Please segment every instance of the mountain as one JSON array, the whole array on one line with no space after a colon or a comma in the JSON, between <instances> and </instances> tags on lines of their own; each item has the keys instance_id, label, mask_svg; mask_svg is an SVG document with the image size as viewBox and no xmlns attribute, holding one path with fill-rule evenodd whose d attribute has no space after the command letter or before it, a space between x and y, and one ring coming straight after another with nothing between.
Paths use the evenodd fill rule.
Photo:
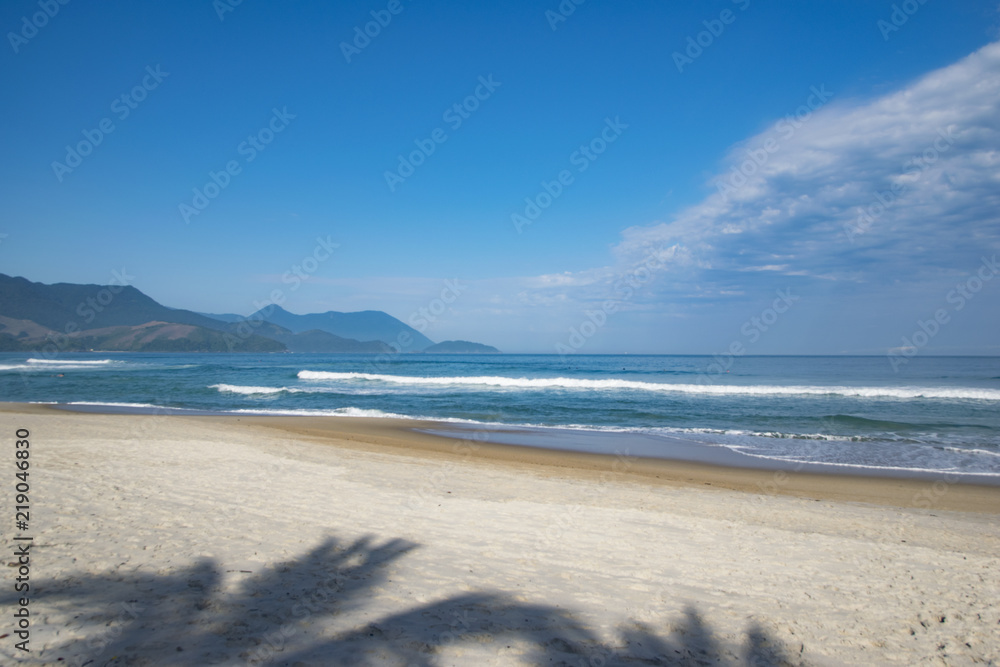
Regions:
<instances>
[{"instance_id":1,"label":"mountain","mask_svg":"<svg viewBox=\"0 0 1000 667\"><path fill-rule=\"evenodd\" d=\"M226 323L232 323L239 322L247 318L243 316L229 313L223 314L197 313L197 314Z\"/></svg>"},{"instance_id":2,"label":"mountain","mask_svg":"<svg viewBox=\"0 0 1000 667\"><path fill-rule=\"evenodd\" d=\"M265 324L260 331L243 331L235 324L227 324L190 311L165 307L132 286L58 283L49 286L0 273L0 349L11 351L36 351L52 349L59 351L98 350L109 351L286 352L286 346L273 338L262 336L264 327L273 327L275 333L288 331Z\"/></svg>"},{"instance_id":3,"label":"mountain","mask_svg":"<svg viewBox=\"0 0 1000 667\"><path fill-rule=\"evenodd\" d=\"M117 326L133 326L155 321L185 324L217 330L228 330L227 324L189 311L165 307L132 286L58 283L51 285L32 282L22 278L0 274L0 315L10 318L29 321L60 333Z\"/></svg>"},{"instance_id":4,"label":"mountain","mask_svg":"<svg viewBox=\"0 0 1000 667\"><path fill-rule=\"evenodd\" d=\"M339 337L364 341L380 341L391 345L395 344L404 352L421 351L434 344L430 339L401 321L381 311L365 311L348 313L332 311L321 313L301 315L294 314L276 305L272 304L249 316L248 320L262 319L298 333L314 330L324 331Z\"/></svg>"},{"instance_id":5,"label":"mountain","mask_svg":"<svg viewBox=\"0 0 1000 667\"><path fill-rule=\"evenodd\" d=\"M454 341L444 341L425 348L422 352L426 354L502 354L497 348L487 345L466 341L456 340Z\"/></svg>"},{"instance_id":6,"label":"mountain","mask_svg":"<svg viewBox=\"0 0 1000 667\"><path fill-rule=\"evenodd\" d=\"M278 341L260 336L252 336L245 339L197 326L162 322L149 322L142 325L104 328L75 333L68 337L72 345L82 350L153 352L283 352L287 347Z\"/></svg>"},{"instance_id":7,"label":"mountain","mask_svg":"<svg viewBox=\"0 0 1000 667\"><path fill-rule=\"evenodd\" d=\"M0 351L53 352L97 351L168 352L285 352L287 347L279 341L255 335L243 338L227 333L192 325L152 321L139 325L123 325L77 331L67 334L48 329L30 321L0 317Z\"/></svg>"},{"instance_id":8,"label":"mountain","mask_svg":"<svg viewBox=\"0 0 1000 667\"><path fill-rule=\"evenodd\" d=\"M315 329L298 333L293 333L285 329L287 333L279 335L271 336L277 341L281 342L292 352L315 353L345 353L388 354L395 352L388 344L378 340L365 342L341 337L327 332Z\"/></svg>"},{"instance_id":9,"label":"mountain","mask_svg":"<svg viewBox=\"0 0 1000 667\"><path fill-rule=\"evenodd\" d=\"M258 313L248 317L232 314L201 314L207 317L211 317L228 323L243 332L252 331L257 334L283 343L290 352L315 353L348 353L371 354L389 354L397 352L391 346L380 340L362 341L337 335L317 329L296 332L272 322L262 320Z\"/></svg>"}]
</instances>

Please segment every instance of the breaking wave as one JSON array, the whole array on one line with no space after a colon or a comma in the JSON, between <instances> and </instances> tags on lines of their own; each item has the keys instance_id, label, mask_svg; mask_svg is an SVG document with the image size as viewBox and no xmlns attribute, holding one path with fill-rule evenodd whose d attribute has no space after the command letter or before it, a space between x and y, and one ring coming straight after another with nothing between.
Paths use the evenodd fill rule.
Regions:
<instances>
[{"instance_id":1,"label":"breaking wave","mask_svg":"<svg viewBox=\"0 0 1000 667\"><path fill-rule=\"evenodd\" d=\"M579 390L602 391L626 390L681 394L704 395L798 396L804 395L907 399L923 398L934 399L959 399L1000 401L1000 390L960 387L864 387L804 385L796 386L762 385L709 385L658 383L619 379L537 378L488 376L419 377L347 372L333 372L302 370L296 375L301 380L322 381L376 382L404 386L472 386L532 390Z\"/></svg>"}]
</instances>

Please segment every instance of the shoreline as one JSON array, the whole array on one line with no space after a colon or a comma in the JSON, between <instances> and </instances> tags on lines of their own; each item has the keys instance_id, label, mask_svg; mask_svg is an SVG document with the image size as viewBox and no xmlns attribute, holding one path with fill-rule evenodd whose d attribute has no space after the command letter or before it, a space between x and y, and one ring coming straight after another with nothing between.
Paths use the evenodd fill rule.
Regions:
<instances>
[{"instance_id":1,"label":"shoreline","mask_svg":"<svg viewBox=\"0 0 1000 667\"><path fill-rule=\"evenodd\" d=\"M487 441L463 436L469 431L453 423L410 419L322 416L131 414L76 409L58 404L0 403L0 413L97 415L128 420L140 417L247 426L285 433L325 445L442 462L511 468L546 476L596 481L612 481L654 486L722 489L759 496L784 496L819 501L852 502L895 507L1000 514L1000 486L947 478L946 472L930 478L886 475L817 471L818 465L786 468L753 468L678 459L606 454Z\"/></svg>"}]
</instances>

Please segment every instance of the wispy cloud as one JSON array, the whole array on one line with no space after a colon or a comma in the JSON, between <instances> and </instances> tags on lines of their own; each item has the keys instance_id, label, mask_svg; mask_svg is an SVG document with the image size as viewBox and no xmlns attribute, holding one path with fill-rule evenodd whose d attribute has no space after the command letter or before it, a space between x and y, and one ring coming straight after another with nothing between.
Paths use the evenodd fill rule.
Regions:
<instances>
[{"instance_id":1,"label":"wispy cloud","mask_svg":"<svg viewBox=\"0 0 1000 667\"><path fill-rule=\"evenodd\" d=\"M650 246L678 244L693 258L684 268L690 279L695 268L701 280L716 278L729 271L779 273L847 281L906 280L951 270L958 264L1000 244L1000 43L992 43L953 65L930 73L900 90L874 100L832 101L797 126L781 122L731 149L718 174L708 183L716 191L667 222L627 228L614 253L626 263ZM739 171L745 178L732 178Z\"/></svg>"}]
</instances>

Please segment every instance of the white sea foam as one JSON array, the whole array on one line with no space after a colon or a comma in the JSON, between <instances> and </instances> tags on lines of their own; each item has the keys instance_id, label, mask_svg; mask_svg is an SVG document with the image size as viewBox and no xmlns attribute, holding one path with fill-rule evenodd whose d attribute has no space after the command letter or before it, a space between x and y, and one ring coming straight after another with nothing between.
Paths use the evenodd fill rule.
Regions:
<instances>
[{"instance_id":1,"label":"white sea foam","mask_svg":"<svg viewBox=\"0 0 1000 667\"><path fill-rule=\"evenodd\" d=\"M548 378L518 378L495 376L420 377L302 370L298 374L299 379L315 381L337 381L378 382L407 386L481 386L531 390L595 390L600 391L629 390L681 394L769 396L829 395L850 397L911 399L916 398L947 399L964 399L1000 401L1000 390L962 387L866 387L795 385L789 386L767 385L707 385L660 383L616 379Z\"/></svg>"},{"instance_id":2,"label":"white sea foam","mask_svg":"<svg viewBox=\"0 0 1000 667\"><path fill-rule=\"evenodd\" d=\"M76 402L67 402L65 405L97 406L102 407L122 407L131 408L154 409L167 409L160 406L144 403L105 402L74 401ZM175 408L169 408L172 410Z\"/></svg>"},{"instance_id":3,"label":"white sea foam","mask_svg":"<svg viewBox=\"0 0 1000 667\"><path fill-rule=\"evenodd\" d=\"M107 359L103 360L44 359L31 358L19 363L7 364L0 364L0 371L42 371L77 370L95 368L106 368L126 363L124 361Z\"/></svg>"},{"instance_id":4,"label":"white sea foam","mask_svg":"<svg viewBox=\"0 0 1000 667\"><path fill-rule=\"evenodd\" d=\"M124 363L123 361L110 359L96 360L53 359L41 359L29 358L25 363L32 364L70 365L86 366L97 365L104 365L120 363Z\"/></svg>"},{"instance_id":5,"label":"white sea foam","mask_svg":"<svg viewBox=\"0 0 1000 667\"><path fill-rule=\"evenodd\" d=\"M978 448L963 448L946 446L941 449L952 452L964 454L972 454L996 457L1000 457L1000 452L980 449Z\"/></svg>"},{"instance_id":6,"label":"white sea foam","mask_svg":"<svg viewBox=\"0 0 1000 667\"><path fill-rule=\"evenodd\" d=\"M779 456L759 453L747 448L724 444L722 446L753 458L791 463L814 464L824 466L878 471L887 470L904 472L933 473L956 476L1000 477L1000 473L985 471L959 471L952 468L943 468L891 465L879 463L855 463L839 461L813 460L798 458L792 456Z\"/></svg>"},{"instance_id":7,"label":"white sea foam","mask_svg":"<svg viewBox=\"0 0 1000 667\"><path fill-rule=\"evenodd\" d=\"M293 388L285 387L247 386L224 384L209 385L209 388L213 388L225 393L232 393L248 395L263 394L267 395L285 392L295 392L300 391Z\"/></svg>"},{"instance_id":8,"label":"white sea foam","mask_svg":"<svg viewBox=\"0 0 1000 667\"><path fill-rule=\"evenodd\" d=\"M365 409L349 407L326 410L304 409L240 409L226 411L229 413L268 416L326 416L349 417L385 418L406 419L414 420L418 418L400 414L386 412L374 409Z\"/></svg>"}]
</instances>

